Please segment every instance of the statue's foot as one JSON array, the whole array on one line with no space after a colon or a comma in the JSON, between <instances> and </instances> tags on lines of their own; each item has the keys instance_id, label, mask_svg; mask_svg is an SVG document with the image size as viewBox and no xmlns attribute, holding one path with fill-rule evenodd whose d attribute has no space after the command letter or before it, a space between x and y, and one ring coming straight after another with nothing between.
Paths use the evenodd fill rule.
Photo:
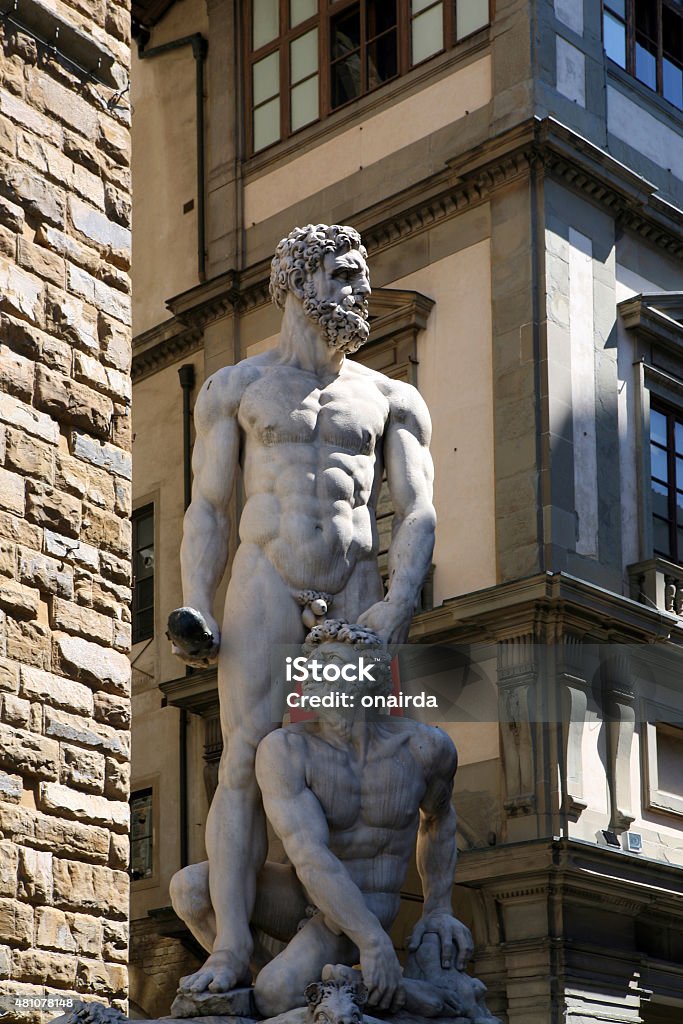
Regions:
<instances>
[{"instance_id":1,"label":"statue's foot","mask_svg":"<svg viewBox=\"0 0 683 1024\"><path fill-rule=\"evenodd\" d=\"M248 961L243 961L229 950L216 950L208 958L202 968L193 974L182 978L179 985L180 991L198 993L207 991L214 992L227 992L231 990L251 983Z\"/></svg>"}]
</instances>

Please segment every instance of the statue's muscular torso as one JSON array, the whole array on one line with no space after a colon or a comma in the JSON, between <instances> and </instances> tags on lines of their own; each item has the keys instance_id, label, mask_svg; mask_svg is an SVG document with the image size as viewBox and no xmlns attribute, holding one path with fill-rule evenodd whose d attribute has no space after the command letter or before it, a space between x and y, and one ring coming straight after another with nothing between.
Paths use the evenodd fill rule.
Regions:
<instances>
[{"instance_id":1,"label":"statue's muscular torso","mask_svg":"<svg viewBox=\"0 0 683 1024\"><path fill-rule=\"evenodd\" d=\"M377 550L375 507L382 469L382 438L391 411L390 392L396 383L357 364L346 362L340 375L326 383L304 369L262 358L240 364L242 382L236 416L240 429L243 478L246 498L239 529L241 543L258 545L288 586L338 593L359 561L373 557Z\"/></svg>"},{"instance_id":2,"label":"statue's muscular torso","mask_svg":"<svg viewBox=\"0 0 683 1024\"><path fill-rule=\"evenodd\" d=\"M338 857L384 927L390 927L399 909L400 891L415 843L420 809L433 771L452 749L451 740L440 730L404 719L388 717L366 726L368 739L364 760L360 761L352 745L345 743L335 746L318 736L316 724L305 723L289 726L286 731L305 764L306 782L320 804L329 828L329 848Z\"/></svg>"}]
</instances>

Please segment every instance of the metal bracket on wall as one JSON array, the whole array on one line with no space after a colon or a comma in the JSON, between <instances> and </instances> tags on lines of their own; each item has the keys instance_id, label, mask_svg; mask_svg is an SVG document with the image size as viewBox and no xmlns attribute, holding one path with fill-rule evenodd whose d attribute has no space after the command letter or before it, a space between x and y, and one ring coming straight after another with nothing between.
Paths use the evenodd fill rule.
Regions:
<instances>
[{"instance_id":1,"label":"metal bracket on wall","mask_svg":"<svg viewBox=\"0 0 683 1024\"><path fill-rule=\"evenodd\" d=\"M8 5L4 5L0 12L0 18L15 29L28 35L56 59L65 64L67 68L85 81L91 80L108 88L121 89L125 85L121 68L117 68L117 58L103 45L62 18L40 0L14 0Z\"/></svg>"}]
</instances>

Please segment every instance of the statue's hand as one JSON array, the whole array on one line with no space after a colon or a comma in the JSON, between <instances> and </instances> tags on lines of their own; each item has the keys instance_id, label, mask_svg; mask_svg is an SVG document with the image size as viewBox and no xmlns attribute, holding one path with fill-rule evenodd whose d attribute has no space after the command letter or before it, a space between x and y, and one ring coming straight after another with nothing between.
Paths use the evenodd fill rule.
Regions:
<instances>
[{"instance_id":1,"label":"statue's hand","mask_svg":"<svg viewBox=\"0 0 683 1024\"><path fill-rule=\"evenodd\" d=\"M217 660L220 644L220 631L217 623L211 615L189 607L183 607L175 610L169 614L167 636L171 640L173 653L190 666L201 668L207 668Z\"/></svg>"},{"instance_id":2,"label":"statue's hand","mask_svg":"<svg viewBox=\"0 0 683 1024\"><path fill-rule=\"evenodd\" d=\"M385 600L373 604L357 618L358 624L375 631L383 644L404 643L412 615L412 608L402 604L398 604Z\"/></svg>"},{"instance_id":3,"label":"statue's hand","mask_svg":"<svg viewBox=\"0 0 683 1024\"><path fill-rule=\"evenodd\" d=\"M368 1003L375 1007L395 1012L401 1008L406 1000L402 985L402 971L389 936L383 933L381 937L374 937L360 949L360 964L364 983L368 991Z\"/></svg>"},{"instance_id":4,"label":"statue's hand","mask_svg":"<svg viewBox=\"0 0 683 1024\"><path fill-rule=\"evenodd\" d=\"M453 961L454 947L457 952L455 965L458 970L464 970L474 951L474 944L470 930L460 921L448 912L433 912L426 915L419 920L414 929L408 947L409 952L416 952L426 932L436 933L440 939L441 957L441 965L443 969L449 969Z\"/></svg>"}]
</instances>

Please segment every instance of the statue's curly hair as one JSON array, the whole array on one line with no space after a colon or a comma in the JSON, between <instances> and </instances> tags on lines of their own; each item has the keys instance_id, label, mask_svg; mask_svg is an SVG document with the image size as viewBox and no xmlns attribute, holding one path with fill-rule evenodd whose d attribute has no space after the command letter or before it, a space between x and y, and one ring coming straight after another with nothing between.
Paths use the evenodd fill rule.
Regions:
<instances>
[{"instance_id":1,"label":"statue's curly hair","mask_svg":"<svg viewBox=\"0 0 683 1024\"><path fill-rule=\"evenodd\" d=\"M293 284L303 289L307 277L316 271L327 252L345 252L356 248L365 259L367 253L359 234L353 227L340 225L310 224L303 227L296 227L278 243L272 262L269 288L272 301L279 309L284 309L286 297Z\"/></svg>"},{"instance_id":2,"label":"statue's curly hair","mask_svg":"<svg viewBox=\"0 0 683 1024\"><path fill-rule=\"evenodd\" d=\"M346 643L358 650L367 650L371 661L375 661L376 669L374 692L387 694L391 692L393 685L391 670L392 654L373 630L355 623L349 623L342 619L327 619L312 628L307 635L301 649L304 656L309 657L320 645L331 642Z\"/></svg>"}]
</instances>

